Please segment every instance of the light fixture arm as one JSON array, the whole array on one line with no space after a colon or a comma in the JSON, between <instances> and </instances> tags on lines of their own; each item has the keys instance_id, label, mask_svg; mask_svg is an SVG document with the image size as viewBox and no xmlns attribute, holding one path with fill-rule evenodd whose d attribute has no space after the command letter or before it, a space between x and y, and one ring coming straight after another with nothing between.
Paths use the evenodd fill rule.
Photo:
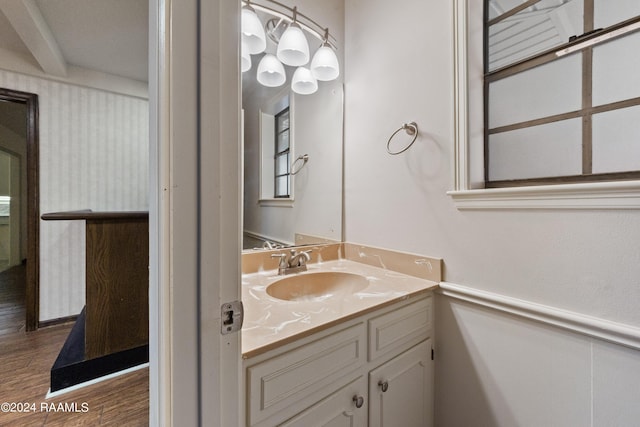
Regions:
<instances>
[{"instance_id":1,"label":"light fixture arm","mask_svg":"<svg viewBox=\"0 0 640 427\"><path fill-rule=\"evenodd\" d=\"M255 10L252 6L251 4L251 0L244 0L244 7L245 7L250 10L255 12Z\"/></svg>"},{"instance_id":2,"label":"light fixture arm","mask_svg":"<svg viewBox=\"0 0 640 427\"><path fill-rule=\"evenodd\" d=\"M302 28L320 40L329 44L333 49L337 50L337 44L335 38L329 34L329 29L321 26L312 19L297 10L297 6L292 8L281 3L275 0L259 0L260 3L250 0L242 0L243 4L252 8L269 14L289 22L295 22Z\"/></svg>"}]
</instances>

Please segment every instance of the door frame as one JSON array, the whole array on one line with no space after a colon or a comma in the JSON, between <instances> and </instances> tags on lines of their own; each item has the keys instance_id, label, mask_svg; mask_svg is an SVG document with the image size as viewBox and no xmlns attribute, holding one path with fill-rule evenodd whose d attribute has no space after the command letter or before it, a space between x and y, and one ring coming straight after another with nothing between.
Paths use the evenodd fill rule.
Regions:
<instances>
[{"instance_id":1,"label":"door frame","mask_svg":"<svg viewBox=\"0 0 640 427\"><path fill-rule=\"evenodd\" d=\"M239 30L240 26L240 0L149 0L149 68L150 174L149 223L150 227L150 344L149 424L162 426L201 425L220 427L243 425L241 340L239 332L222 336L221 304L240 299L241 269L241 186Z\"/></svg>"},{"instance_id":2,"label":"door frame","mask_svg":"<svg viewBox=\"0 0 640 427\"><path fill-rule=\"evenodd\" d=\"M27 157L26 161L27 169L27 255L25 296L26 314L26 331L32 331L38 329L39 309L39 185L39 126L38 95L4 88L0 88L0 100L26 104L27 124L26 146Z\"/></svg>"}]
</instances>

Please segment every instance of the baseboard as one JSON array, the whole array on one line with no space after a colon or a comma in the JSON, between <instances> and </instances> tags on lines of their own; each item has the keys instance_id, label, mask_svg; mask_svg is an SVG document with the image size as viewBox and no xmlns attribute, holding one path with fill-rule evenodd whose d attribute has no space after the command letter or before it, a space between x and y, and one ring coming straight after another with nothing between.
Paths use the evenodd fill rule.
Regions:
<instances>
[{"instance_id":1,"label":"baseboard","mask_svg":"<svg viewBox=\"0 0 640 427\"><path fill-rule=\"evenodd\" d=\"M44 328L68 323L72 323L76 321L78 317L78 315L71 315L73 316L69 316L58 318L52 319L38 322L38 329L40 328Z\"/></svg>"}]
</instances>

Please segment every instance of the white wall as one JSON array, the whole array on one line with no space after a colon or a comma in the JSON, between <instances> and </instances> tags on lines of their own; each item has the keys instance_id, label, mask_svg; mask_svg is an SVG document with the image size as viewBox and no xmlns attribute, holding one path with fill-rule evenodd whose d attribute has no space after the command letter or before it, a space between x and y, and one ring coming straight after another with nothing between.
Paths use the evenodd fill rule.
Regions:
<instances>
[{"instance_id":1,"label":"white wall","mask_svg":"<svg viewBox=\"0 0 640 427\"><path fill-rule=\"evenodd\" d=\"M416 0L383 1L346 0L345 215L347 241L443 257L446 281L625 324L640 328L640 311L636 309L640 296L640 212L634 211L458 211L445 191L452 189L453 97L452 2L445 0L420 1ZM514 353L506 350L499 363L490 356L492 371L481 361L472 360L478 353L471 343L488 339L498 351L510 349L512 337L521 335L532 340L539 334L543 346L566 364L581 363L586 353L568 347L550 347L548 343L563 341L567 333L496 313L487 314L482 332L473 327L476 318L466 315L439 315L437 325L437 347L447 349L446 355L438 351L436 393L438 397L436 425L484 425L473 422L475 416L486 421L491 413L504 425L535 425L534 411L547 411L543 404L549 400L523 400L527 382L510 383L509 369L529 370L526 381L547 369L535 362L538 351ZM578 374L578 379L557 380L548 387L587 384L590 399L587 405L565 399L553 419L561 425L562 416L577 412L598 424L600 419L587 408L619 404L624 418L637 415L628 407L634 394L626 394L622 382L616 386L615 365L609 362L617 357L625 360L624 368L640 370L638 353L620 347L591 342L597 360L588 366L602 373L591 377L588 369ZM389 156L384 148L389 136L405 122L416 120L421 135L411 149L399 156ZM500 405L495 404L494 393L511 394L514 386L522 393ZM454 310L449 299L440 298L437 310L446 313ZM505 324L515 332L505 336L498 326ZM451 377L460 379L458 388L445 384ZM463 391L467 380L477 393ZM481 59L481 52L472 51L469 56ZM613 357L601 357L600 349ZM465 340L458 338L464 332L469 338ZM613 393L604 399L604 391Z\"/></svg>"},{"instance_id":2,"label":"white wall","mask_svg":"<svg viewBox=\"0 0 640 427\"><path fill-rule=\"evenodd\" d=\"M436 363L438 375L435 400L437 425L446 426L604 426L636 426L640 415L640 407L637 403L637 389L640 378L640 352L628 348L504 314L488 309L438 296L437 318L438 336Z\"/></svg>"},{"instance_id":3,"label":"white wall","mask_svg":"<svg viewBox=\"0 0 640 427\"><path fill-rule=\"evenodd\" d=\"M40 200L40 213L91 208L96 211L115 210L147 210L148 154L148 101L144 99L13 72L0 70L0 87L39 94ZM40 321L78 314L84 304L85 253L84 248L84 223L80 221L50 222L40 221Z\"/></svg>"}]
</instances>

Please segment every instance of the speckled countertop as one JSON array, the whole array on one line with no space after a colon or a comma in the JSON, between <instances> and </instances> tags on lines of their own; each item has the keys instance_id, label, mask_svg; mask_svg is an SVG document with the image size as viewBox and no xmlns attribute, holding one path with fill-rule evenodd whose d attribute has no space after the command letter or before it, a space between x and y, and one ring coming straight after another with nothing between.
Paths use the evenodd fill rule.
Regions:
<instances>
[{"instance_id":1,"label":"speckled countertop","mask_svg":"<svg viewBox=\"0 0 640 427\"><path fill-rule=\"evenodd\" d=\"M321 272L345 272L357 274L367 278L368 285L355 293L334 294L302 301L288 301L275 298L267 294L266 289L269 285L287 276L277 276L277 270L272 270L242 275L242 298L245 312L242 333L242 352L244 358L250 358L269 350L354 317L395 302L432 290L438 286L436 282L381 268L345 259L339 259L320 263L308 264L308 271L299 275Z\"/></svg>"}]
</instances>

